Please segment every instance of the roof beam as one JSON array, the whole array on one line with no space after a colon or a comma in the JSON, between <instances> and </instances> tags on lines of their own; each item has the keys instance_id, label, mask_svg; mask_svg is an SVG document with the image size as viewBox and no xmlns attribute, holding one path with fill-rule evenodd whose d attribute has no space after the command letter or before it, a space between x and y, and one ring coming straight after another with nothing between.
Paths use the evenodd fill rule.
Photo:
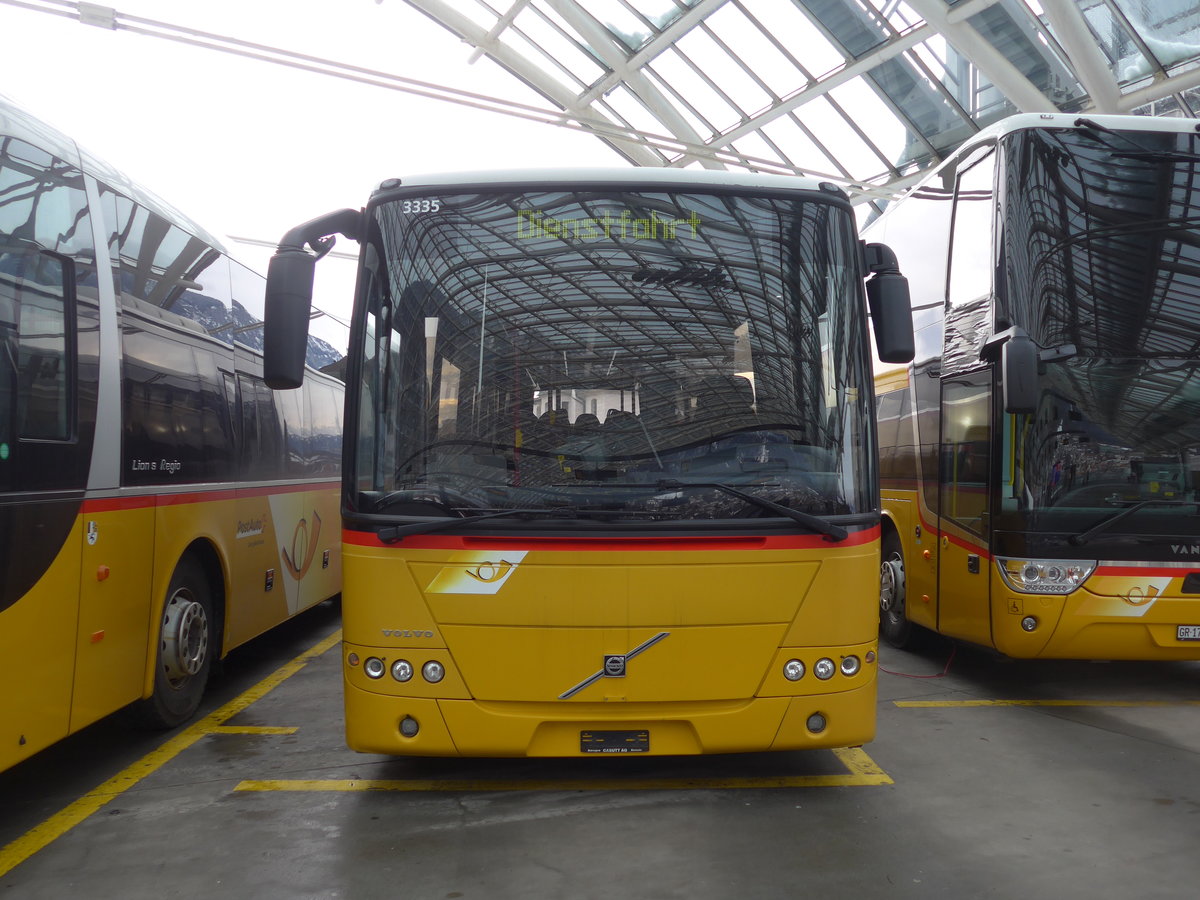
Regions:
<instances>
[{"instance_id":1,"label":"roof beam","mask_svg":"<svg viewBox=\"0 0 1200 900\"><path fill-rule=\"evenodd\" d=\"M593 52L627 85L634 96L658 121L664 124L672 135L688 143L703 144L704 140L653 83L636 67L629 67L630 61L622 50L617 47L611 35L593 18L582 10L576 0L549 0L551 6L578 33ZM700 164L707 168L724 169L723 165L711 159L699 159ZM591 100L574 97L574 105L585 103L584 108L595 110Z\"/></svg>"},{"instance_id":2,"label":"roof beam","mask_svg":"<svg viewBox=\"0 0 1200 900\"><path fill-rule=\"evenodd\" d=\"M1057 41L1069 58L1075 74L1088 93L1095 111L1099 113L1117 113L1120 109L1120 89L1107 59L1092 36L1088 25L1074 0L1042 0L1042 8Z\"/></svg>"},{"instance_id":3,"label":"roof beam","mask_svg":"<svg viewBox=\"0 0 1200 900\"><path fill-rule=\"evenodd\" d=\"M1200 68L1192 68L1182 74L1156 79L1150 86L1122 95L1119 104L1119 112L1128 113L1146 104L1163 99L1173 93L1182 93L1193 88L1200 87Z\"/></svg>"},{"instance_id":4,"label":"roof beam","mask_svg":"<svg viewBox=\"0 0 1200 900\"><path fill-rule=\"evenodd\" d=\"M944 0L907 0L909 6L924 18L926 23L934 27L985 76L1002 93L1022 112L1055 112L1058 108L1037 87L990 43L983 38L967 20L969 14L955 6L952 17Z\"/></svg>"},{"instance_id":5,"label":"roof beam","mask_svg":"<svg viewBox=\"0 0 1200 900\"><path fill-rule=\"evenodd\" d=\"M564 118L569 117L586 127L597 124L595 120L599 119L613 130L601 136L637 165L661 166L661 159L643 144L633 139L628 140L615 135L629 131L626 127L613 121L593 108L579 106L576 96L522 55L507 46L497 38L490 38L488 32L445 0L406 0L410 4L455 33L473 46L481 49L527 84L564 110Z\"/></svg>"},{"instance_id":6,"label":"roof beam","mask_svg":"<svg viewBox=\"0 0 1200 900\"><path fill-rule=\"evenodd\" d=\"M724 147L760 129L771 122L828 93L837 87L869 72L880 64L937 35L939 29L927 22L900 34L874 50L848 62L844 67L799 90L733 129L706 143L707 147ZM954 7L952 17L956 21L974 14L995 4L999 0L968 0ZM674 165L684 165L694 157L688 156L675 161Z\"/></svg>"},{"instance_id":7,"label":"roof beam","mask_svg":"<svg viewBox=\"0 0 1200 900\"><path fill-rule=\"evenodd\" d=\"M579 97L580 101L589 104L602 96L621 82L625 71L635 71L641 68L666 51L696 26L729 0L701 0L627 60L623 62L620 68L612 67L612 71Z\"/></svg>"},{"instance_id":8,"label":"roof beam","mask_svg":"<svg viewBox=\"0 0 1200 900\"><path fill-rule=\"evenodd\" d=\"M494 43L504 31L511 25L517 14L529 4L532 0L515 0L508 12L504 14L488 32L487 39L489 43ZM468 59L468 64L474 64L485 52L482 46L477 46Z\"/></svg>"}]
</instances>

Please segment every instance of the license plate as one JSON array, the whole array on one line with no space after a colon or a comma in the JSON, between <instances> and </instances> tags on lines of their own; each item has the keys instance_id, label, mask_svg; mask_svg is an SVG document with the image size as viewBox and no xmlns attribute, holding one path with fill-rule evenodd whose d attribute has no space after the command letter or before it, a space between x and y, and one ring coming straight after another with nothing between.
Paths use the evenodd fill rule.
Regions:
<instances>
[{"instance_id":1,"label":"license plate","mask_svg":"<svg viewBox=\"0 0 1200 900\"><path fill-rule=\"evenodd\" d=\"M1177 628L1177 640L1182 641L1200 641L1200 625L1179 625Z\"/></svg>"},{"instance_id":2,"label":"license plate","mask_svg":"<svg viewBox=\"0 0 1200 900\"><path fill-rule=\"evenodd\" d=\"M644 753L649 751L649 730L632 730L628 731L580 731L580 748L582 753L594 754L599 753L611 754Z\"/></svg>"}]
</instances>

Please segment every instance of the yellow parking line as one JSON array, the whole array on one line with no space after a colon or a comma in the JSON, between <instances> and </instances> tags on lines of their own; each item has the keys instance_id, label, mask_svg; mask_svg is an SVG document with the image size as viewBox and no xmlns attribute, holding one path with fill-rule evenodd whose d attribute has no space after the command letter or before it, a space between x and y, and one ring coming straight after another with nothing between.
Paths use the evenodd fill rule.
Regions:
<instances>
[{"instance_id":1,"label":"yellow parking line","mask_svg":"<svg viewBox=\"0 0 1200 900\"><path fill-rule=\"evenodd\" d=\"M244 710L341 640L340 628L241 695L171 738L159 747L0 850L0 877L92 815L105 805L157 770L206 735L222 730L225 721Z\"/></svg>"},{"instance_id":2,"label":"yellow parking line","mask_svg":"<svg viewBox=\"0 0 1200 900\"><path fill-rule=\"evenodd\" d=\"M417 792L580 791L788 788L881 785L895 783L861 748L847 748L833 751L847 767L847 774L808 776L657 778L534 779L488 780L472 779L408 779L245 780L237 785L236 791L283 792L358 792L381 791Z\"/></svg>"},{"instance_id":3,"label":"yellow parking line","mask_svg":"<svg viewBox=\"0 0 1200 900\"><path fill-rule=\"evenodd\" d=\"M273 735L291 735L298 732L298 727L290 726L218 726L210 730L210 734Z\"/></svg>"},{"instance_id":4,"label":"yellow parking line","mask_svg":"<svg viewBox=\"0 0 1200 900\"><path fill-rule=\"evenodd\" d=\"M1055 700L1011 699L1009 700L943 700L893 701L895 706L903 708L999 707L1005 706L1046 707L1116 707L1120 708L1145 707L1200 706L1200 700L1186 700L1166 701L1144 700L1127 701L1117 700Z\"/></svg>"}]
</instances>

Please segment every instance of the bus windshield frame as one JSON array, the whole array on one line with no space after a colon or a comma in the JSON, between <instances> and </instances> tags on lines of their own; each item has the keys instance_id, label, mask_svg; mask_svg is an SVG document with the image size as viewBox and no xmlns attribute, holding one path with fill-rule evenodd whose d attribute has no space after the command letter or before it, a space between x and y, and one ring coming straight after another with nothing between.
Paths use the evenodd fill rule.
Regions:
<instances>
[{"instance_id":1,"label":"bus windshield frame","mask_svg":"<svg viewBox=\"0 0 1200 900\"><path fill-rule=\"evenodd\" d=\"M1003 533L1022 532L1048 552L1051 544L1090 545L1093 551L1129 535L1170 535L1190 545L1200 534L1200 320L1194 301L1200 290L1200 167L1200 135L1182 132L1134 132L1075 128L1019 131L1007 136L1002 195L1007 223L1003 243L1005 282L999 315L1027 330L1042 352L1040 405L1034 415L1002 417L997 531Z\"/></svg>"},{"instance_id":2,"label":"bus windshield frame","mask_svg":"<svg viewBox=\"0 0 1200 900\"><path fill-rule=\"evenodd\" d=\"M526 528L533 519L552 520L554 529L679 529L750 519L794 531L803 515L851 519L877 514L878 503L861 257L852 212L845 200L813 190L755 191L724 186L532 185L411 188L378 194L369 205L350 363L344 515L365 525L499 514L489 528Z\"/></svg>"}]
</instances>

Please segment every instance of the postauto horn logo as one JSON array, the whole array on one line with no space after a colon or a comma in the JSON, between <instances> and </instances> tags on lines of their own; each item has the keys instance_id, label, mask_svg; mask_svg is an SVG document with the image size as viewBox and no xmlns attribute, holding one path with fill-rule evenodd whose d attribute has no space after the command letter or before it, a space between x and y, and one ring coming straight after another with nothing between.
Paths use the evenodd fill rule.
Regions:
<instances>
[{"instance_id":1,"label":"postauto horn logo","mask_svg":"<svg viewBox=\"0 0 1200 900\"><path fill-rule=\"evenodd\" d=\"M440 570L426 589L426 593L441 594L496 594L516 570L526 554L524 550L504 550L500 551L477 551L456 553Z\"/></svg>"},{"instance_id":2,"label":"postauto horn logo","mask_svg":"<svg viewBox=\"0 0 1200 900\"><path fill-rule=\"evenodd\" d=\"M280 547L285 566L294 579L301 580L308 571L311 565L318 546L322 523L319 515L314 509L312 532L310 536L308 521L304 518L299 519L293 534L290 551L287 547Z\"/></svg>"}]
</instances>

